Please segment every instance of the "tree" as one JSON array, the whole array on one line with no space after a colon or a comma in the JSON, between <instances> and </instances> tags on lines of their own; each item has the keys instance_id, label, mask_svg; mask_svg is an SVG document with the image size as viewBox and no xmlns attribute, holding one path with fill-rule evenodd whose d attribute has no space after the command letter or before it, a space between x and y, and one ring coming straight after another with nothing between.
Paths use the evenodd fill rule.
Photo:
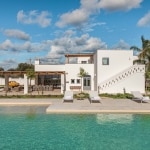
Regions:
<instances>
[{"instance_id":1,"label":"tree","mask_svg":"<svg viewBox=\"0 0 150 150\"><path fill-rule=\"evenodd\" d=\"M35 76L35 74L34 69L26 69L27 77L30 81L29 85L30 84L31 87L31 81Z\"/></svg>"},{"instance_id":2,"label":"tree","mask_svg":"<svg viewBox=\"0 0 150 150\"><path fill-rule=\"evenodd\" d=\"M4 68L0 67L0 71L4 71Z\"/></svg>"},{"instance_id":3,"label":"tree","mask_svg":"<svg viewBox=\"0 0 150 150\"><path fill-rule=\"evenodd\" d=\"M89 74L86 72L85 71L81 66L80 68L80 73L79 71L78 75L81 79L81 94L82 92L82 83L83 77L84 77Z\"/></svg>"},{"instance_id":4,"label":"tree","mask_svg":"<svg viewBox=\"0 0 150 150\"><path fill-rule=\"evenodd\" d=\"M4 68L0 67L0 71L4 71ZM4 77L3 73L1 76L0 74L0 77Z\"/></svg>"},{"instance_id":5,"label":"tree","mask_svg":"<svg viewBox=\"0 0 150 150\"><path fill-rule=\"evenodd\" d=\"M16 71L16 69L12 68L11 68L6 71Z\"/></svg>"},{"instance_id":6,"label":"tree","mask_svg":"<svg viewBox=\"0 0 150 150\"><path fill-rule=\"evenodd\" d=\"M21 63L17 65L19 66L15 69L18 71L26 71L28 69L34 69L34 65L32 64L25 63Z\"/></svg>"},{"instance_id":7,"label":"tree","mask_svg":"<svg viewBox=\"0 0 150 150\"><path fill-rule=\"evenodd\" d=\"M138 60L133 61L141 64L145 64L146 66L146 73L148 71L149 73L150 69L150 40L147 40L142 36L141 35L142 47L141 49L135 46L133 46L129 49L135 50L134 51L139 53L138 56Z\"/></svg>"}]
</instances>

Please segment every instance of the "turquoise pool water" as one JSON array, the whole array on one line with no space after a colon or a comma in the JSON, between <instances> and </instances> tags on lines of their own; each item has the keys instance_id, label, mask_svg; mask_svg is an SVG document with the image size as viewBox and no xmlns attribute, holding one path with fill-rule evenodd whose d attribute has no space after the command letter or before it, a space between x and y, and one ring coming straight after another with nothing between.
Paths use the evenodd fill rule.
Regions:
<instances>
[{"instance_id":1,"label":"turquoise pool water","mask_svg":"<svg viewBox=\"0 0 150 150\"><path fill-rule=\"evenodd\" d=\"M71 115L65 114L44 114L44 108L30 107L25 108L11 107L0 107L0 150L143 150L150 150L150 115L143 115L121 114L91 114L87 115L83 114L78 115L70 114ZM8 111L6 114L6 110Z\"/></svg>"}]
</instances>

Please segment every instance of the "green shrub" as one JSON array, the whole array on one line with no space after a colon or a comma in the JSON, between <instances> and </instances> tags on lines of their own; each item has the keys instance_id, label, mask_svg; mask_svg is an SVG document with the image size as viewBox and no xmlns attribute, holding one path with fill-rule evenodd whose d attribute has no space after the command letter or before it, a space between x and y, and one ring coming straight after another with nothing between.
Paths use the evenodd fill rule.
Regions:
<instances>
[{"instance_id":1,"label":"green shrub","mask_svg":"<svg viewBox=\"0 0 150 150\"><path fill-rule=\"evenodd\" d=\"M80 97L84 98L88 98L89 96L89 94L87 93L81 92L83 93L80 93L74 94L74 98L82 98Z\"/></svg>"},{"instance_id":2,"label":"green shrub","mask_svg":"<svg viewBox=\"0 0 150 150\"><path fill-rule=\"evenodd\" d=\"M132 98L132 95L128 93L122 94L123 93L112 94L104 93L99 95L102 97L106 97L118 99L127 99L125 98L130 99Z\"/></svg>"},{"instance_id":3,"label":"green shrub","mask_svg":"<svg viewBox=\"0 0 150 150\"><path fill-rule=\"evenodd\" d=\"M11 95L3 96L5 95L0 95L0 98L61 98L64 96L62 95Z\"/></svg>"}]
</instances>

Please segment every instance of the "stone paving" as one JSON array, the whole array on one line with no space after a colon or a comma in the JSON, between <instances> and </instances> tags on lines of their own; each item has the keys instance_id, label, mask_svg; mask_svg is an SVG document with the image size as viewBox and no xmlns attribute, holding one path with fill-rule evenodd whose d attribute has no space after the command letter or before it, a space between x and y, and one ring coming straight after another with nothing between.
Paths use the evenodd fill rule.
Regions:
<instances>
[{"instance_id":1,"label":"stone paving","mask_svg":"<svg viewBox=\"0 0 150 150\"><path fill-rule=\"evenodd\" d=\"M45 105L47 106L46 113L138 113L136 114L143 113L150 114L150 102L146 103L139 103L139 102L128 99L117 99L103 98L101 99L101 103L89 103L91 102L87 99L81 100L74 99L74 102L63 102L62 99L53 99L49 98L37 99L31 98L26 99L12 98L10 99L6 98L2 98L4 99L0 99L0 106L13 105L37 105Z\"/></svg>"}]
</instances>

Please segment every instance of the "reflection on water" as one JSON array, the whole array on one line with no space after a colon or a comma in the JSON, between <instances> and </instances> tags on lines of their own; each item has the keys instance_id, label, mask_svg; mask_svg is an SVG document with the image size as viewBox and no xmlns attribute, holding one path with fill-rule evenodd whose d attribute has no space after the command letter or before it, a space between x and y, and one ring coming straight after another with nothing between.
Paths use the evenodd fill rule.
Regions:
<instances>
[{"instance_id":1,"label":"reflection on water","mask_svg":"<svg viewBox=\"0 0 150 150\"><path fill-rule=\"evenodd\" d=\"M35 108L31 107L30 107L26 115L27 117L27 119L34 119L36 116L36 112Z\"/></svg>"},{"instance_id":2,"label":"reflection on water","mask_svg":"<svg viewBox=\"0 0 150 150\"><path fill-rule=\"evenodd\" d=\"M30 116L31 115L33 115L39 113L45 113L46 109L48 106L39 106L35 105L37 106L0 106L0 114L26 114Z\"/></svg>"},{"instance_id":3,"label":"reflection on water","mask_svg":"<svg viewBox=\"0 0 150 150\"><path fill-rule=\"evenodd\" d=\"M120 124L126 124L131 123L133 119L133 115L131 114L97 114L96 116L96 120L98 124L103 124L107 123L112 122Z\"/></svg>"}]
</instances>

